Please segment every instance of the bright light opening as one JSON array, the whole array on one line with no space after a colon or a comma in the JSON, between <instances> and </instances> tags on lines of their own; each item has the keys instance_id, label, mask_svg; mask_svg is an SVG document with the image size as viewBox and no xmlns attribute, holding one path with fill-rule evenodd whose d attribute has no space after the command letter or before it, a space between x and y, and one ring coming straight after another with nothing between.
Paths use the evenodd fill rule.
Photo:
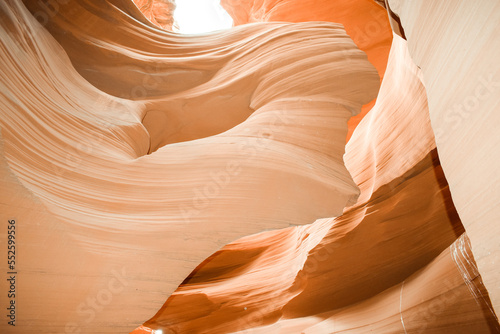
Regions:
<instances>
[{"instance_id":1,"label":"bright light opening","mask_svg":"<svg viewBox=\"0 0 500 334\"><path fill-rule=\"evenodd\" d=\"M220 0L175 0L176 6L174 13L174 19L175 21L173 29L176 32L184 34L199 34L217 30L228 29L232 27L233 21L230 16L220 4Z\"/></svg>"},{"instance_id":2,"label":"bright light opening","mask_svg":"<svg viewBox=\"0 0 500 334\"><path fill-rule=\"evenodd\" d=\"M153 330L152 334L161 334L164 332L160 329L158 330Z\"/></svg>"}]
</instances>

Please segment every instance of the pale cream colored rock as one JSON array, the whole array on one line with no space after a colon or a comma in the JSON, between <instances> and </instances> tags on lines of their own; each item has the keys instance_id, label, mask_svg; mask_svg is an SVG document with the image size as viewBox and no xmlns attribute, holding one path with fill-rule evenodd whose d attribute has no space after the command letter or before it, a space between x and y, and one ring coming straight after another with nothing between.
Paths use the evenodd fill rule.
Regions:
<instances>
[{"instance_id":1,"label":"pale cream colored rock","mask_svg":"<svg viewBox=\"0 0 500 334\"><path fill-rule=\"evenodd\" d=\"M463 251L465 236L455 241L464 231L452 203L447 184L437 157L421 72L411 59L406 42L395 34L386 72L375 106L360 123L346 147L345 162L362 192L356 204L346 209L340 218L319 220L309 226L249 236L231 244L204 262L172 296L147 325L169 332L218 333L342 333L346 332L409 333L442 333L444 327L447 332L467 333L473 331L480 333L498 332L499 328L470 251Z\"/></svg>"},{"instance_id":2,"label":"pale cream colored rock","mask_svg":"<svg viewBox=\"0 0 500 334\"><path fill-rule=\"evenodd\" d=\"M500 125L500 68L499 64L500 42L500 2L491 0L473 1L458 0L438 1L427 0L421 1L389 0L392 9L399 14L407 36L410 53L415 62L422 70L429 101L430 118L436 138L437 148L455 205L472 244L472 250L496 311L500 311L500 280L499 269L500 244L499 240L500 230L500 156L499 152L500 138L498 129Z\"/></svg>"},{"instance_id":3,"label":"pale cream colored rock","mask_svg":"<svg viewBox=\"0 0 500 334\"><path fill-rule=\"evenodd\" d=\"M19 258L19 294L24 302L20 305L18 329L23 332L127 332L153 316L173 291L198 264L222 246L238 238L261 231L307 224L319 218L340 215L344 207L355 202L359 192L342 162L348 119L376 95L380 79L364 53L358 50L341 26L332 23L258 24L192 39L183 47L192 51L179 54L183 39L148 25L126 1L95 2L83 0L67 5L61 4L56 12L38 12L40 3L28 2L35 15L47 14L47 25L63 48L18 0L1 2L0 113L1 132L6 165L1 202L9 204L2 214L2 229L8 216L19 220L19 254L29 254L29 259ZM34 207L42 214L39 220L24 210ZM164 85L151 86L156 78ZM174 68L183 62L184 72ZM114 53L114 58L106 57L105 52ZM143 88L145 95L135 94Z\"/></svg>"}]
</instances>

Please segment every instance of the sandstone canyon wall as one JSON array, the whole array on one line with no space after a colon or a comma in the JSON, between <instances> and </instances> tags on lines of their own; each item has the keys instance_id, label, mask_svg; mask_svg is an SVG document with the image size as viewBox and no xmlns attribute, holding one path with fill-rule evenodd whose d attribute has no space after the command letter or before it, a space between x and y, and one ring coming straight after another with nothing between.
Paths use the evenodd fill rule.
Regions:
<instances>
[{"instance_id":1,"label":"sandstone canyon wall","mask_svg":"<svg viewBox=\"0 0 500 334\"><path fill-rule=\"evenodd\" d=\"M174 293L161 310L147 325L152 328L161 328L168 333L331 333L335 332L420 333L497 333L500 329L468 246L468 241L452 202L450 193L437 156L434 139L427 111L427 102L421 74L409 56L406 42L395 35L385 78L375 106L361 122L346 148L345 162L362 192L358 202L338 218L318 221L302 230L288 230L249 237L227 246L208 260Z\"/></svg>"},{"instance_id":2,"label":"sandstone canyon wall","mask_svg":"<svg viewBox=\"0 0 500 334\"><path fill-rule=\"evenodd\" d=\"M4 154L10 171L31 195L12 199L13 190L4 188L5 215L15 218L20 229L17 246L30 260L19 264L18 304L27 321L19 321L17 328L25 332L97 331L126 332L154 315L167 298L196 266L220 247L240 237L265 230L308 224L320 217L336 216L357 198L358 190L342 162L348 119L376 95L379 83L376 71L338 24L316 22L297 24L256 24L202 37L185 38L156 28L146 20L133 19L141 13L128 0L97 4L87 0L51 8L34 1L2 3L2 133ZM17 217L23 207L33 208L33 198L42 203L53 226L50 230L46 221L31 217ZM275 53L280 54L279 59L265 61Z\"/></svg>"},{"instance_id":3,"label":"sandstone canyon wall","mask_svg":"<svg viewBox=\"0 0 500 334\"><path fill-rule=\"evenodd\" d=\"M500 157L496 148L500 143L498 128L500 121L499 105L500 101L500 70L498 63L500 20L500 3L496 1L480 1L472 3L465 1L454 2L450 1L442 2L424 1L412 3L404 1L390 1L392 9L398 12L407 33L411 56L424 73L429 102L431 123L436 136L436 142L446 176L449 182L454 203L471 240L473 251L486 285L489 289L495 310L500 311L498 259L500 248L498 240L500 209L499 203L500 193L499 180Z\"/></svg>"},{"instance_id":4,"label":"sandstone canyon wall","mask_svg":"<svg viewBox=\"0 0 500 334\"><path fill-rule=\"evenodd\" d=\"M164 29L168 30L172 30L174 23L173 13L175 9L175 2L170 0L134 0L134 2L147 19L152 23Z\"/></svg>"},{"instance_id":5,"label":"sandstone canyon wall","mask_svg":"<svg viewBox=\"0 0 500 334\"><path fill-rule=\"evenodd\" d=\"M389 1L385 8L376 1L223 1L236 23L234 29L197 36L171 34L173 1L6 1L0 4L1 197L2 253L6 259L7 222L16 221L16 284L17 327L2 322L0 330L7 333L151 333L154 328L169 333L500 333L494 309L498 310L497 232L498 175L494 173L497 107L495 51L500 50L496 36L500 11L495 1L424 3ZM401 18L402 27L393 34L388 17ZM445 113L462 100L462 113ZM1 293L9 289L4 279Z\"/></svg>"}]
</instances>

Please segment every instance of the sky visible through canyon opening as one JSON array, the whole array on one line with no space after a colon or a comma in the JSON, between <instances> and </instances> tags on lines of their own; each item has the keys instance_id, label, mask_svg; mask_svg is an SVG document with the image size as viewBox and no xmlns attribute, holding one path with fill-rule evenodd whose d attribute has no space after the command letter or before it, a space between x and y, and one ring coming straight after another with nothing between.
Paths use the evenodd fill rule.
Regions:
<instances>
[{"instance_id":1,"label":"sky visible through canyon opening","mask_svg":"<svg viewBox=\"0 0 500 334\"><path fill-rule=\"evenodd\" d=\"M232 27L233 20L220 4L220 0L177 0L174 14L175 24L173 30L176 32L184 34L196 34L205 33L218 30L228 29Z\"/></svg>"}]
</instances>

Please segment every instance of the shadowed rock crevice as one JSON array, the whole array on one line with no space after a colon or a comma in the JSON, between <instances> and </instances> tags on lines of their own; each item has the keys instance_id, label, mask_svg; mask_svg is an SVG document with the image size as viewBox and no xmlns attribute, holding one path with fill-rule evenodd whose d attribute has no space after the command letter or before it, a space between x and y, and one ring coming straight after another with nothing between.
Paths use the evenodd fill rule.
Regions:
<instances>
[{"instance_id":1,"label":"shadowed rock crevice","mask_svg":"<svg viewBox=\"0 0 500 334\"><path fill-rule=\"evenodd\" d=\"M495 148L500 146L498 76L500 4L493 1L386 0L385 7L373 0L222 0L237 25L230 30L187 36L170 32L172 1L92 0L7 0L0 2L0 229L7 232L16 223L16 264L7 270L16 270L17 327L1 322L0 333L152 333L155 328L167 333L219 334L444 333L499 333L495 311L500 303L498 264L499 168Z\"/></svg>"}]
</instances>

